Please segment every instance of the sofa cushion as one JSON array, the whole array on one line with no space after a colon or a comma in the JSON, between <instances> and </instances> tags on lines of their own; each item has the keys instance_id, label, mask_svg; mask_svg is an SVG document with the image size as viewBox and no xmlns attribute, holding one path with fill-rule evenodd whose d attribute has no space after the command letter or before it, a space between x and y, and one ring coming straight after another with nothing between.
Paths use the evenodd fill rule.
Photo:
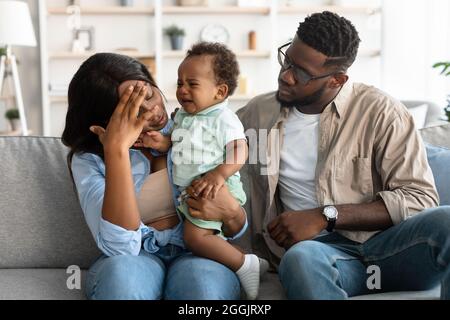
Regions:
<instances>
[{"instance_id":1,"label":"sofa cushion","mask_svg":"<svg viewBox=\"0 0 450 320\"><path fill-rule=\"evenodd\" d=\"M1 196L0 205L0 268L66 268L71 265L77 265L81 268L87 268L100 254L87 227L67 168L66 159L67 150L58 138L16 137L0 137L0 192Z\"/></svg>"},{"instance_id":2,"label":"sofa cushion","mask_svg":"<svg viewBox=\"0 0 450 320\"><path fill-rule=\"evenodd\" d=\"M380 293L351 297L350 300L436 300L440 298L440 294L441 290L440 286L433 289L421 291L414 291L394 292L390 292Z\"/></svg>"},{"instance_id":3,"label":"sofa cushion","mask_svg":"<svg viewBox=\"0 0 450 320\"><path fill-rule=\"evenodd\" d=\"M285 293L280 281L277 273L270 272L266 272L261 278L260 288L258 298L258 300L281 300L286 299Z\"/></svg>"},{"instance_id":4,"label":"sofa cushion","mask_svg":"<svg viewBox=\"0 0 450 320\"><path fill-rule=\"evenodd\" d=\"M424 141L428 143L436 146L445 147L449 149L450 149L450 123L447 123L442 125L425 128L420 130L420 133Z\"/></svg>"},{"instance_id":5,"label":"sofa cushion","mask_svg":"<svg viewBox=\"0 0 450 320\"><path fill-rule=\"evenodd\" d=\"M83 282L85 278L85 271L82 271L81 278L82 284L80 289L69 290L66 284L67 280L70 275L66 273L66 269L0 269L0 300L75 300L86 299L85 294L83 290L84 286Z\"/></svg>"},{"instance_id":6,"label":"sofa cushion","mask_svg":"<svg viewBox=\"0 0 450 320\"><path fill-rule=\"evenodd\" d=\"M442 123L441 118L442 113L443 115L443 107L442 107L435 103L431 101L427 101L421 100L423 101L413 100L402 100L401 102L407 107L405 108L411 109L424 104L428 106L427 111L425 123L425 127L431 126L433 125Z\"/></svg>"},{"instance_id":7,"label":"sofa cushion","mask_svg":"<svg viewBox=\"0 0 450 320\"><path fill-rule=\"evenodd\" d=\"M436 186L440 199L440 205L450 205L450 149L445 148L431 145L432 144L426 144L427 156L429 164L432 170L435 181Z\"/></svg>"},{"instance_id":8,"label":"sofa cushion","mask_svg":"<svg viewBox=\"0 0 450 320\"><path fill-rule=\"evenodd\" d=\"M416 129L420 129L424 127L426 123L427 113L428 109L428 105L426 104L423 104L409 108L408 109L409 113L411 114L415 124Z\"/></svg>"}]
</instances>

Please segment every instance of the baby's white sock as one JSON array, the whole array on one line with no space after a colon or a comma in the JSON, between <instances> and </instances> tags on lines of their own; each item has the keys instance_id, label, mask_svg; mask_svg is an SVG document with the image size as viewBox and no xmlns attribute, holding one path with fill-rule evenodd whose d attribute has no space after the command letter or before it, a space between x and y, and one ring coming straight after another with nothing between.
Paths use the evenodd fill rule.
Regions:
<instances>
[{"instance_id":1,"label":"baby's white sock","mask_svg":"<svg viewBox=\"0 0 450 320\"><path fill-rule=\"evenodd\" d=\"M260 263L259 259L256 255L252 254L246 254L245 257L244 262L240 269L236 273L245 292L248 300L255 300L258 296L260 281Z\"/></svg>"}]
</instances>

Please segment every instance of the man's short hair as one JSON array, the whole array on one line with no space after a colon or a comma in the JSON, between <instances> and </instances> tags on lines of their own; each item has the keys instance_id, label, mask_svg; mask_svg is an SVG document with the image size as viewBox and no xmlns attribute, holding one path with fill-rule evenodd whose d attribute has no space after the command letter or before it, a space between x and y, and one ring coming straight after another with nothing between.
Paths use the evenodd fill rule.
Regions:
<instances>
[{"instance_id":1,"label":"man's short hair","mask_svg":"<svg viewBox=\"0 0 450 320\"><path fill-rule=\"evenodd\" d=\"M300 23L297 33L298 38L307 45L329 57L324 65L332 65L341 67L345 72L353 63L357 55L360 39L357 31L352 23L347 19L329 11L323 11L325 12L312 14L306 18L304 22Z\"/></svg>"}]
</instances>

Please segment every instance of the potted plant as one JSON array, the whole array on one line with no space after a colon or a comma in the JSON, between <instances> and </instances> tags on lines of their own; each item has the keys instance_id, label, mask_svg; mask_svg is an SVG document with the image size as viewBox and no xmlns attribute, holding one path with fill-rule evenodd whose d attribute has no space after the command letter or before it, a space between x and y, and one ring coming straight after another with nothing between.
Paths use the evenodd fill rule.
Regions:
<instances>
[{"instance_id":1,"label":"potted plant","mask_svg":"<svg viewBox=\"0 0 450 320\"><path fill-rule=\"evenodd\" d=\"M5 118L9 120L12 132L13 131L17 131L21 129L20 118L19 110L15 108L13 109L8 109L5 113Z\"/></svg>"},{"instance_id":2,"label":"potted plant","mask_svg":"<svg viewBox=\"0 0 450 320\"><path fill-rule=\"evenodd\" d=\"M434 63L433 68L442 68L441 75L448 76L450 76L450 62L439 62L435 64ZM448 120L450 123L450 94L449 97L447 100L447 105L444 109L447 118L447 122Z\"/></svg>"},{"instance_id":3,"label":"potted plant","mask_svg":"<svg viewBox=\"0 0 450 320\"><path fill-rule=\"evenodd\" d=\"M183 41L185 34L185 30L175 25L172 25L164 29L165 36L166 35L170 37L171 45L171 49L174 50L182 50L183 46Z\"/></svg>"}]
</instances>

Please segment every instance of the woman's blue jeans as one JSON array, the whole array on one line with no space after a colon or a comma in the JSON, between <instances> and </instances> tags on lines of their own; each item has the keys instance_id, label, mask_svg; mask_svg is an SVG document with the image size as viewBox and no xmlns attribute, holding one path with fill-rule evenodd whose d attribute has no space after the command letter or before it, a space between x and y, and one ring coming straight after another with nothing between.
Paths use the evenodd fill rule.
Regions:
<instances>
[{"instance_id":1,"label":"woman's blue jeans","mask_svg":"<svg viewBox=\"0 0 450 320\"><path fill-rule=\"evenodd\" d=\"M235 300L240 298L240 283L234 272L221 264L211 260L194 256L182 248L172 245L161 248L156 254L150 254L142 249L139 256L126 255L109 257L103 255L93 264L89 270L86 281L86 294L89 299L110 300L155 300L159 299L176 300L197 300L201 299L216 300L222 299Z\"/></svg>"},{"instance_id":2,"label":"woman's blue jeans","mask_svg":"<svg viewBox=\"0 0 450 320\"><path fill-rule=\"evenodd\" d=\"M409 219L378 234L362 244L351 241L336 233L323 236L311 241L299 242L288 250L282 259L279 269L280 278L289 299L345 299L352 296L391 291L404 291L427 290L441 284L441 299L450 299L450 205L427 210ZM370 276L375 274L368 266L378 266L380 273L381 290L370 290L367 284Z\"/></svg>"}]
</instances>

